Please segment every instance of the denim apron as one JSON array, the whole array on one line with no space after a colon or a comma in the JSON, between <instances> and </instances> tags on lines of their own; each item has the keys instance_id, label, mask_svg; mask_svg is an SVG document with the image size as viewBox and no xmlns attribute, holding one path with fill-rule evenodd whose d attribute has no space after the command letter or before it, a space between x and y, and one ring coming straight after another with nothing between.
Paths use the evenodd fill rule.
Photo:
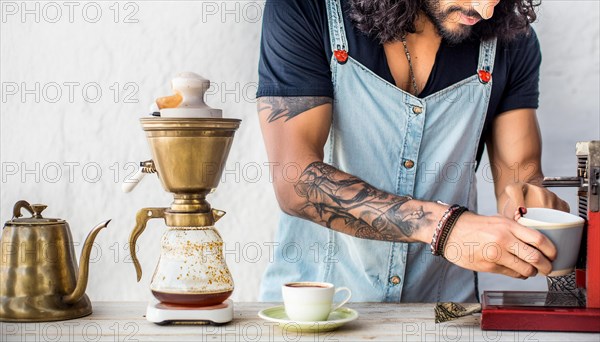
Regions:
<instances>
[{"instance_id":1,"label":"denim apron","mask_svg":"<svg viewBox=\"0 0 600 342\"><path fill-rule=\"evenodd\" d=\"M389 83L350 57L342 64L332 55L331 67L334 90L333 119L329 137L325 149L325 161L339 169L353 175L386 192L432 201L436 200L466 206L472 211L476 211L476 155L487 111L493 81L482 83L478 76L478 70L492 71L495 56L496 39L481 42L477 69L472 76L424 98L418 98ZM268 266L262 281L260 299L264 301L281 301L281 284L292 281L323 281L351 288L353 301L384 302L430 302L445 301L476 302L477 274L431 254L429 244L421 243L396 243L362 239L339 233L303 219L282 213L272 262ZM349 50L346 38L341 7L338 0L326 0L332 50Z\"/></svg>"}]
</instances>

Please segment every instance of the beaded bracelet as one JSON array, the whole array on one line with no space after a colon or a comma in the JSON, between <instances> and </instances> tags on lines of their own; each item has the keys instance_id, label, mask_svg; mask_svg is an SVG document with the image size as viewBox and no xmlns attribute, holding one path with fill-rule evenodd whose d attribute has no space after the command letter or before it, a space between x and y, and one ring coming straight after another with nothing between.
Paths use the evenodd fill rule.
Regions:
<instances>
[{"instance_id":1,"label":"beaded bracelet","mask_svg":"<svg viewBox=\"0 0 600 342\"><path fill-rule=\"evenodd\" d=\"M437 255L438 238L445 223L448 218L454 211L455 210L459 208L459 205L454 204L456 205L449 206L447 210L444 213L438 223L434 232L431 243L431 251L433 255ZM443 202L439 202L437 203L441 203Z\"/></svg>"},{"instance_id":2,"label":"beaded bracelet","mask_svg":"<svg viewBox=\"0 0 600 342\"><path fill-rule=\"evenodd\" d=\"M452 212L444 223L439 237L437 242L436 249L436 255L440 255L440 256L444 257L444 251L447 240L451 232L459 218L464 212L469 210L465 207L460 206Z\"/></svg>"}]
</instances>

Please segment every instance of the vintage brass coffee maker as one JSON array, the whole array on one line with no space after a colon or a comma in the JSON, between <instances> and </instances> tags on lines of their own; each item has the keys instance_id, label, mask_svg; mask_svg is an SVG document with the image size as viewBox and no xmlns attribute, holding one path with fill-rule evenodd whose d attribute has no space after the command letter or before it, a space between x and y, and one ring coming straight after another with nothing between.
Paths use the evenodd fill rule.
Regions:
<instances>
[{"instance_id":1,"label":"vintage brass coffee maker","mask_svg":"<svg viewBox=\"0 0 600 342\"><path fill-rule=\"evenodd\" d=\"M150 219L163 219L167 230L162 238L160 258L150 285L153 295L160 302L151 302L147 309L147 319L158 324L177 322L204 323L226 323L233 319L233 302L228 299L234 288L233 280L223 256L223 241L214 225L226 212L213 209L205 197L218 186L233 140L234 135L242 120L219 118L220 111L206 106L203 101L203 96L210 82L193 73L183 73L172 81L175 101L162 101L177 107L161 108L159 103L160 116L139 119L150 146L153 159L141 163L140 174L157 173L164 189L174 194L174 200L169 208L145 208L138 211L136 218L136 225L131 234L129 243L138 281L142 278L142 270L136 254L136 242Z\"/></svg>"}]
</instances>

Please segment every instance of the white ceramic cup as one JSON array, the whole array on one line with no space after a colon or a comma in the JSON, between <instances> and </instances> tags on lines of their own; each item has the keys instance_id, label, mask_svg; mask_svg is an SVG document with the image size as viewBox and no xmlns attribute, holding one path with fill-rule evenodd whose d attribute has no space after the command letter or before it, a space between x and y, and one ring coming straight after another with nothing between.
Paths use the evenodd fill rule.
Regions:
<instances>
[{"instance_id":1,"label":"white ceramic cup","mask_svg":"<svg viewBox=\"0 0 600 342\"><path fill-rule=\"evenodd\" d=\"M285 311L289 319L302 322L326 321L331 312L341 307L349 301L351 297L351 291L346 287L341 287L335 288L334 284L322 282L292 282L282 285L282 291ZM345 299L337 304L333 305L333 296L340 291L345 291L348 293Z\"/></svg>"},{"instance_id":2,"label":"white ceramic cup","mask_svg":"<svg viewBox=\"0 0 600 342\"><path fill-rule=\"evenodd\" d=\"M557 249L557 254L556 258L552 263L553 271L547 276L561 276L569 274L575 267L579 251L584 224L585 220L581 217L557 210L545 208L527 208L527 213L517 221L520 224L535 229L550 239Z\"/></svg>"}]
</instances>

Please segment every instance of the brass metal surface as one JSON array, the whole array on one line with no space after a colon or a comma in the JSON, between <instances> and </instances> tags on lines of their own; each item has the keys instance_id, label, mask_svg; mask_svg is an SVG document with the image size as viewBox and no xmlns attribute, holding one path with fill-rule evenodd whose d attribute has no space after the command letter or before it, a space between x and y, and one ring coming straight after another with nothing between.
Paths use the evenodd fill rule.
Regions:
<instances>
[{"instance_id":1,"label":"brass metal surface","mask_svg":"<svg viewBox=\"0 0 600 342\"><path fill-rule=\"evenodd\" d=\"M66 295L62 298L63 302L69 304L75 304L85 293L88 281L89 269L89 260L94 241L98 233L109 224L111 220L109 220L99 224L90 231L87 236L82 249L80 257L80 266L77 279L76 287L70 294Z\"/></svg>"},{"instance_id":2,"label":"brass metal surface","mask_svg":"<svg viewBox=\"0 0 600 342\"><path fill-rule=\"evenodd\" d=\"M194 213L188 213L174 212L168 209L165 213L165 222L168 227L198 227L211 226L223 216L225 215L225 212L220 210L212 209L208 212Z\"/></svg>"},{"instance_id":3,"label":"brass metal surface","mask_svg":"<svg viewBox=\"0 0 600 342\"><path fill-rule=\"evenodd\" d=\"M129 247L133 263L136 270L137 278L138 283L141 280L142 272L141 266L137 257L136 250L136 243L138 238L142 234L146 227L148 220L158 218L164 218L165 212L168 208L143 208L138 211L136 215L136 225L130 235L129 242Z\"/></svg>"},{"instance_id":4,"label":"brass metal surface","mask_svg":"<svg viewBox=\"0 0 600 342\"><path fill-rule=\"evenodd\" d=\"M193 130L193 131L202 130L206 131L207 135L215 134L219 131L236 131L242 121L240 119L224 118L172 118L150 117L140 119L142 126L145 131L170 131Z\"/></svg>"},{"instance_id":5,"label":"brass metal surface","mask_svg":"<svg viewBox=\"0 0 600 342\"><path fill-rule=\"evenodd\" d=\"M153 160L149 160L145 161L139 162L142 169L142 172L147 173L156 173L157 171L154 164Z\"/></svg>"},{"instance_id":6,"label":"brass metal surface","mask_svg":"<svg viewBox=\"0 0 600 342\"><path fill-rule=\"evenodd\" d=\"M177 194L191 194L203 197L218 186L233 140L234 134L238 128L241 120L235 119L211 119L207 118L175 119L157 117L159 118L142 118L140 121L145 132L153 157L153 161L164 189L169 192Z\"/></svg>"},{"instance_id":7,"label":"brass metal surface","mask_svg":"<svg viewBox=\"0 0 600 342\"><path fill-rule=\"evenodd\" d=\"M31 204L30 206L34 213L33 214L33 218L38 219L43 218L41 214L43 210L47 209L47 205L41 204Z\"/></svg>"},{"instance_id":8,"label":"brass metal surface","mask_svg":"<svg viewBox=\"0 0 600 342\"><path fill-rule=\"evenodd\" d=\"M6 224L15 225L41 225L59 223L65 223L65 221L60 219L54 218L45 218L41 215L42 211L48 206L41 204L29 204L27 201L21 200L16 202L13 208L13 219L7 222ZM29 217L22 217L21 213L22 209L25 209L33 216Z\"/></svg>"},{"instance_id":9,"label":"brass metal surface","mask_svg":"<svg viewBox=\"0 0 600 342\"><path fill-rule=\"evenodd\" d=\"M21 209L25 209L30 212L31 215L34 216L34 212L31 206L28 202L24 200L19 200L21 201L16 202L14 206L13 207L13 219L16 219L22 217L21 210Z\"/></svg>"},{"instance_id":10,"label":"brass metal surface","mask_svg":"<svg viewBox=\"0 0 600 342\"><path fill-rule=\"evenodd\" d=\"M72 319L88 315L92 312L92 306L85 292L87 282L90 251L97 233L108 224L110 220L97 225L87 237L83 246L80 261L82 267L78 270L71 233L68 225L64 220L43 218L41 212L46 205L31 205L25 201L18 201L13 208L14 218L6 223L2 232L0 248L0 321L37 322ZM20 218L23 207L33 214L32 218Z\"/></svg>"},{"instance_id":11,"label":"brass metal surface","mask_svg":"<svg viewBox=\"0 0 600 342\"><path fill-rule=\"evenodd\" d=\"M211 211L211 207L208 201L205 200L204 194L174 194L174 201L172 202L170 210L174 212L179 212L188 213L193 212L208 213Z\"/></svg>"},{"instance_id":12,"label":"brass metal surface","mask_svg":"<svg viewBox=\"0 0 600 342\"><path fill-rule=\"evenodd\" d=\"M143 208L136 213L136 224L130 236L129 244L138 282L141 278L142 270L136 252L136 243L150 219L163 218L167 227L183 230L213 229L221 244L220 236L212 225L225 215L224 211L213 209L205 197L218 186L233 140L234 135L242 120L234 119L206 118L167 118L156 117L139 119L145 132L152 154L152 160L142 162L143 172L148 173L156 172L164 189L175 196L170 208ZM213 268L222 276L227 273L231 279L227 265L216 263ZM217 298L222 301L228 297L233 288L233 281L226 296ZM160 300L161 295L154 294Z\"/></svg>"}]
</instances>

